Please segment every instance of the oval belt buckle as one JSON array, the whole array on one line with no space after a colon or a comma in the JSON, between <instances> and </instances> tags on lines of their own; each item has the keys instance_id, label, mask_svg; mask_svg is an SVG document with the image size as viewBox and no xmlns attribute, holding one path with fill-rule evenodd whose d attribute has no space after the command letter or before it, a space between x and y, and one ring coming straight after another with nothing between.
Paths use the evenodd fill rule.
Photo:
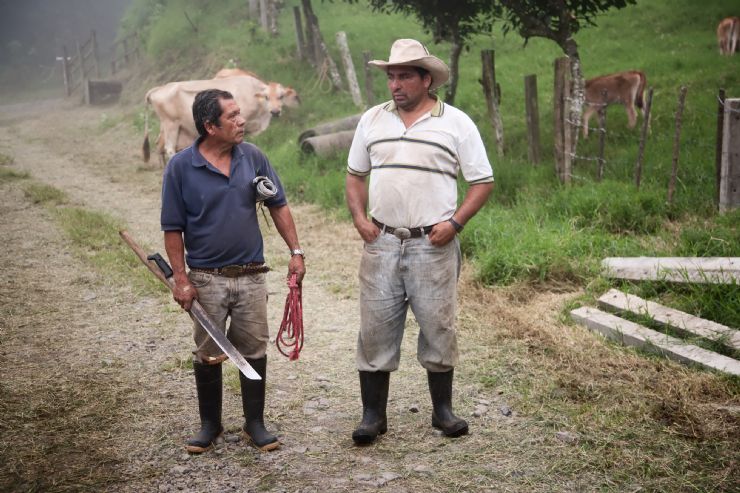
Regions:
<instances>
[{"instance_id":1,"label":"oval belt buckle","mask_svg":"<svg viewBox=\"0 0 740 493\"><path fill-rule=\"evenodd\" d=\"M394 235L398 238L402 240L409 239L411 236L411 231L407 228L399 227L401 228L395 228L393 232Z\"/></svg>"}]
</instances>

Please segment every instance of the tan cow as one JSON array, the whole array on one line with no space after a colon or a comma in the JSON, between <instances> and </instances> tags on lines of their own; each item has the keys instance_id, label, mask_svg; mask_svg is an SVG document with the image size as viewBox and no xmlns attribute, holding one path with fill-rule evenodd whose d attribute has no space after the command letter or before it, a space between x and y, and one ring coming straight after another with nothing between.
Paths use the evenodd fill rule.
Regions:
<instances>
[{"instance_id":1,"label":"tan cow","mask_svg":"<svg viewBox=\"0 0 740 493\"><path fill-rule=\"evenodd\" d=\"M740 45L740 17L727 17L720 22L717 28L717 36L720 54L723 55L733 55L740 48L739 43Z\"/></svg>"},{"instance_id":2,"label":"tan cow","mask_svg":"<svg viewBox=\"0 0 740 493\"><path fill-rule=\"evenodd\" d=\"M158 151L163 162L170 158L174 153L192 144L198 134L192 117L192 106L196 93L206 89L219 89L229 91L234 97L246 121L245 135L257 135L268 127L273 114L278 113L282 105L281 101L271 97L268 85L254 77L244 76L218 79L172 82L152 89L146 93L146 103L151 104L160 120L160 132L157 142ZM145 162L149 160L148 123L147 124L143 153Z\"/></svg>"},{"instance_id":3,"label":"tan cow","mask_svg":"<svg viewBox=\"0 0 740 493\"><path fill-rule=\"evenodd\" d=\"M645 112L643 101L643 94L646 83L645 73L638 71L626 71L602 76L587 80L585 84L585 101L583 119L583 136L588 137L588 124L591 116L605 106L613 104L621 104L625 106L628 117L630 129L635 126L637 117L635 106L642 110L643 116Z\"/></svg>"},{"instance_id":4,"label":"tan cow","mask_svg":"<svg viewBox=\"0 0 740 493\"><path fill-rule=\"evenodd\" d=\"M283 104L288 107L297 107L301 103L297 93L293 88L284 86L276 82L265 82L268 86L270 94L269 101L281 101L280 110ZM252 72L237 68L225 68L220 70L215 74L214 79L225 78L237 76L250 76L260 79L257 75ZM279 116L279 114L274 116Z\"/></svg>"}]
</instances>

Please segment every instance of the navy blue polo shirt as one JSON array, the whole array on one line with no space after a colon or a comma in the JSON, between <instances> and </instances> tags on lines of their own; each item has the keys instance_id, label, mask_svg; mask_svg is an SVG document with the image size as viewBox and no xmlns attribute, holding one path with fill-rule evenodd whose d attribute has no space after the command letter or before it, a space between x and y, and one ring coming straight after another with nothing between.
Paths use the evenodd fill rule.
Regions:
<instances>
[{"instance_id":1,"label":"navy blue polo shirt","mask_svg":"<svg viewBox=\"0 0 740 493\"><path fill-rule=\"evenodd\" d=\"M285 193L277 175L264 154L254 144L242 143L234 147L232 152L230 177L226 176L206 160L198 149L200 137L194 144L173 156L164 170L162 192L161 231L183 231L187 264L191 267L216 268L234 264L245 264L251 262L264 262L262 237L259 227L256 208L256 188L252 181L257 176L268 176L278 189L277 195L264 203L269 207L277 207L287 204Z\"/></svg>"}]
</instances>

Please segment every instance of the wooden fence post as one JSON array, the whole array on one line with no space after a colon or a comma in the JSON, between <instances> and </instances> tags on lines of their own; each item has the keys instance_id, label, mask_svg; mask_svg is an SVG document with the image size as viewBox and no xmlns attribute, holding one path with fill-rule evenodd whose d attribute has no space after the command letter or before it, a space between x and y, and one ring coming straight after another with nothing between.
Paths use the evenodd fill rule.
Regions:
<instances>
[{"instance_id":1,"label":"wooden fence post","mask_svg":"<svg viewBox=\"0 0 740 493\"><path fill-rule=\"evenodd\" d=\"M719 210L721 214L740 207L740 99L724 99L724 123L721 180L719 203Z\"/></svg>"},{"instance_id":2,"label":"wooden fence post","mask_svg":"<svg viewBox=\"0 0 740 493\"><path fill-rule=\"evenodd\" d=\"M77 40L76 44L78 61L79 66L80 78L79 82L81 87L84 83L86 76L84 63L84 59L82 55L82 51L79 43Z\"/></svg>"},{"instance_id":3,"label":"wooden fence post","mask_svg":"<svg viewBox=\"0 0 740 493\"><path fill-rule=\"evenodd\" d=\"M720 87L718 94L717 130L716 139L716 143L715 166L716 170L715 183L715 203L719 205L721 178L722 158L724 123L725 105L724 107L725 97L725 90Z\"/></svg>"},{"instance_id":4,"label":"wooden fence post","mask_svg":"<svg viewBox=\"0 0 740 493\"><path fill-rule=\"evenodd\" d=\"M494 129L498 156L504 156L504 141L503 126L500 114L496 94L494 58L493 50L481 50L482 68L482 83L488 110L488 115Z\"/></svg>"},{"instance_id":5,"label":"wooden fence post","mask_svg":"<svg viewBox=\"0 0 740 493\"><path fill-rule=\"evenodd\" d=\"M96 35L96 31L92 29L91 34L91 49L96 77L100 79L100 71L98 55L98 49Z\"/></svg>"},{"instance_id":6,"label":"wooden fence post","mask_svg":"<svg viewBox=\"0 0 740 493\"><path fill-rule=\"evenodd\" d=\"M66 46L62 45L62 61L63 79L65 88L65 92L66 96L70 96L70 77L68 61L68 56Z\"/></svg>"},{"instance_id":7,"label":"wooden fence post","mask_svg":"<svg viewBox=\"0 0 740 493\"><path fill-rule=\"evenodd\" d=\"M297 55L299 60L305 60L305 50L306 50L304 38L300 9L298 6L294 6L293 9L296 35L297 51Z\"/></svg>"},{"instance_id":8,"label":"wooden fence post","mask_svg":"<svg viewBox=\"0 0 740 493\"><path fill-rule=\"evenodd\" d=\"M537 84L536 74L524 76L525 94L525 104L528 144L528 158L532 164L537 165L541 159L541 151L540 136L538 103Z\"/></svg>"},{"instance_id":9,"label":"wooden fence post","mask_svg":"<svg viewBox=\"0 0 740 493\"><path fill-rule=\"evenodd\" d=\"M675 118L675 131L674 138L673 161L671 176L670 178L668 192L668 203L672 204L675 191L675 186L677 178L678 166L680 150L680 138L682 122L682 116L684 108L686 94L687 90L686 86L681 86L680 91L678 105Z\"/></svg>"},{"instance_id":10,"label":"wooden fence post","mask_svg":"<svg viewBox=\"0 0 740 493\"><path fill-rule=\"evenodd\" d=\"M268 0L259 0L260 21L260 25L263 31L268 32L269 28L268 23Z\"/></svg>"},{"instance_id":11,"label":"wooden fence post","mask_svg":"<svg viewBox=\"0 0 740 493\"><path fill-rule=\"evenodd\" d=\"M571 133L574 127L568 122L570 109L570 59L566 57L561 57L555 60L554 68L555 72L554 81L554 147L556 170L561 183L567 184L571 182L572 174L572 160Z\"/></svg>"},{"instance_id":12,"label":"wooden fence post","mask_svg":"<svg viewBox=\"0 0 740 493\"><path fill-rule=\"evenodd\" d=\"M365 83L366 103L368 107L374 106L375 100L374 94L373 73L372 74L373 69L368 63L371 59L371 55L370 51L363 51L363 56L365 76Z\"/></svg>"},{"instance_id":13,"label":"wooden fence post","mask_svg":"<svg viewBox=\"0 0 740 493\"><path fill-rule=\"evenodd\" d=\"M638 151L638 154L635 167L635 186L639 189L641 183L642 165L644 154L644 152L650 120L653 92L653 87L649 88L649 89L645 105L643 122Z\"/></svg>"},{"instance_id":14,"label":"wooden fence post","mask_svg":"<svg viewBox=\"0 0 740 493\"><path fill-rule=\"evenodd\" d=\"M603 178L605 163L605 150L606 128L606 118L607 96L607 90L602 90L602 105L598 112L599 130L599 139L598 160L597 181L601 181Z\"/></svg>"},{"instance_id":15,"label":"wooden fence post","mask_svg":"<svg viewBox=\"0 0 740 493\"><path fill-rule=\"evenodd\" d=\"M343 63L348 84L353 101L356 106L362 108L363 104L359 86L350 50L348 44L346 33L344 31L340 31L335 34L335 38L339 48Z\"/></svg>"},{"instance_id":16,"label":"wooden fence post","mask_svg":"<svg viewBox=\"0 0 740 493\"><path fill-rule=\"evenodd\" d=\"M303 16L305 24L306 50L308 58L312 65L319 66L321 62L315 37L313 26L313 13L310 0L302 0Z\"/></svg>"}]
</instances>

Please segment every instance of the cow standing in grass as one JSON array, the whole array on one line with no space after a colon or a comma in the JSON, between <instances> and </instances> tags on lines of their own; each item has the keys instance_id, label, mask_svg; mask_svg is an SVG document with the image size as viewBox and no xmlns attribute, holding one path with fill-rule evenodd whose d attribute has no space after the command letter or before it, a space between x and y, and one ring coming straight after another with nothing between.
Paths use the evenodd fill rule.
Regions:
<instances>
[{"instance_id":1,"label":"cow standing in grass","mask_svg":"<svg viewBox=\"0 0 740 493\"><path fill-rule=\"evenodd\" d=\"M732 56L738 49L738 45L740 42L740 17L736 17L727 17L720 22L717 28L717 35L719 50L721 55L728 55Z\"/></svg>"},{"instance_id":2,"label":"cow standing in grass","mask_svg":"<svg viewBox=\"0 0 740 493\"><path fill-rule=\"evenodd\" d=\"M606 106L614 104L621 104L625 106L628 117L630 129L635 126L637 117L635 107L639 108L645 117L643 95L646 84L646 76L642 71L631 70L602 76L587 80L585 84L586 90L585 110L583 116L583 132L584 138L588 136L588 125L590 117L597 111L605 110Z\"/></svg>"}]
</instances>

